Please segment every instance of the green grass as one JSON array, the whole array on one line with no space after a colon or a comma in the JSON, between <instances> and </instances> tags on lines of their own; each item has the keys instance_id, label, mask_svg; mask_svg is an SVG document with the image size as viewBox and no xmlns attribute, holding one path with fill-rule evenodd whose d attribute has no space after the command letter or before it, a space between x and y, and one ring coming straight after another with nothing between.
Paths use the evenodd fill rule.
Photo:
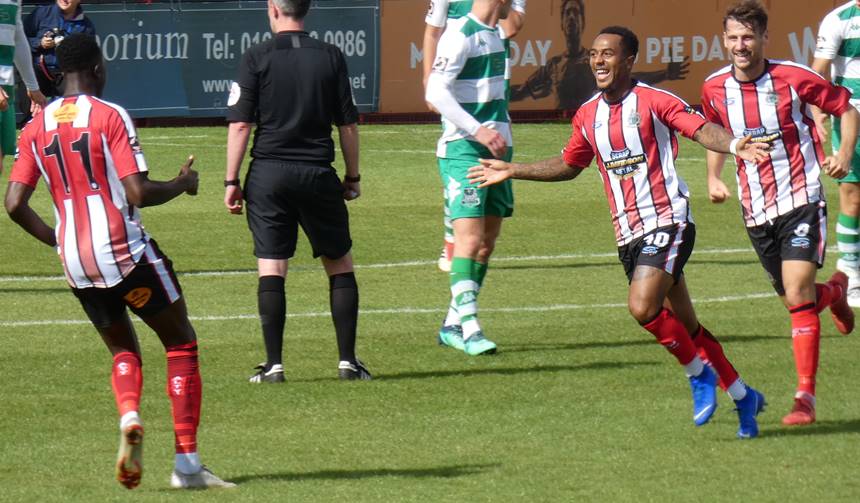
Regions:
<instances>
[{"instance_id":1,"label":"green grass","mask_svg":"<svg viewBox=\"0 0 860 503\"><path fill-rule=\"evenodd\" d=\"M349 204L361 298L359 353L378 378L370 383L340 383L336 378L336 353L325 276L302 240L288 277L287 382L284 386L253 386L245 381L263 353L256 313L255 261L244 218L229 215L222 205L225 128L143 129L142 142L155 179L171 178L189 152L196 155L201 178L200 194L143 211L146 227L175 262L200 339L205 401L199 440L202 458L216 473L241 485L235 492L169 493L173 440L165 385L163 352L155 336L139 322L146 380L142 411L147 430L145 481L131 495L112 479L118 422L109 383L110 356L64 283L57 257L3 217L0 229L0 501L210 500L215 501L668 501L856 501L860 495L856 469L860 415L856 383L860 338L839 336L824 314L817 424L806 428L784 429L779 420L790 408L795 379L788 316L772 293L743 230L737 201L718 206L707 203L703 150L683 140L679 168L690 186L699 242L685 272L701 319L721 340L743 378L766 393L770 407L760 418L762 437L746 442L734 439L738 420L726 395L711 423L699 429L692 425L689 387L678 364L626 313L626 280L617 258L604 193L596 173L587 172L574 182L551 184L516 182L516 215L506 223L481 297L482 323L501 351L495 357L473 358L436 346L435 337L447 300L447 277L434 268L441 241L441 192L433 155L438 126L362 126L362 198ZM517 159L533 160L556 155L567 139L568 125L517 125ZM46 218L53 216L42 186L33 203ZM834 216L837 189L827 181ZM835 258L833 252L821 276L831 274Z\"/></svg>"}]
</instances>

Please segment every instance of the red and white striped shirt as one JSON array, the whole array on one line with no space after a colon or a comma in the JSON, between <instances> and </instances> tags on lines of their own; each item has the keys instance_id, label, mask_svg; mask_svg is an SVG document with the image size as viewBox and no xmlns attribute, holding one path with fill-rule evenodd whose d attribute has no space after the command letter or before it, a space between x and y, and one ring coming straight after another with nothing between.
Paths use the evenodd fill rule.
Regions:
<instances>
[{"instance_id":1,"label":"red and white striped shirt","mask_svg":"<svg viewBox=\"0 0 860 503\"><path fill-rule=\"evenodd\" d=\"M595 157L608 199L617 242L621 246L659 227L693 221L688 202L689 190L676 171L674 162L678 151L676 131L691 138L707 121L680 98L668 92L637 82L628 94L618 103L607 103L599 93L581 106L572 120L573 131L569 142L562 152L567 166L587 167Z\"/></svg>"},{"instance_id":2,"label":"red and white striped shirt","mask_svg":"<svg viewBox=\"0 0 860 503\"><path fill-rule=\"evenodd\" d=\"M149 238L142 226L138 209L129 205L121 180L127 176L148 171L136 132L130 117L122 107L90 96L80 95L56 100L50 104L24 128L19 141L19 154L9 179L35 188L40 177L45 179L53 201L56 221L55 229L60 255L69 284L75 288L110 287L117 284L132 271L144 252Z\"/></svg>"},{"instance_id":3,"label":"red and white striped shirt","mask_svg":"<svg viewBox=\"0 0 860 503\"><path fill-rule=\"evenodd\" d=\"M773 148L767 160L757 163L736 158L738 191L746 227L761 225L800 206L824 200L820 179L821 165L825 156L817 135L809 105L816 105L829 114L840 116L849 106L851 94L848 89L834 85L807 67L792 62L771 60L766 62L766 71L753 82L740 82L734 78L731 65L723 68L706 79L702 91L702 108L707 119L727 127L738 139L751 135L753 140L771 144Z\"/></svg>"}]
</instances>

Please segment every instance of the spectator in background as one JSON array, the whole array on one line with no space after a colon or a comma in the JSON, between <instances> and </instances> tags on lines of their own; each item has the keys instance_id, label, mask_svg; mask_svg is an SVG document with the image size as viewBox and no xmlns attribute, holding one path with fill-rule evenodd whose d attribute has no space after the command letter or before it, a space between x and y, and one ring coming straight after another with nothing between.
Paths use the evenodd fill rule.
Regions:
<instances>
[{"instance_id":1,"label":"spectator in background","mask_svg":"<svg viewBox=\"0 0 860 503\"><path fill-rule=\"evenodd\" d=\"M58 88L59 80L57 79L59 72L55 50L58 44L68 35L79 33L95 36L95 28L92 22L84 14L79 0L57 0L53 3L37 7L26 16L23 20L24 29L28 39L33 59L33 65L41 92L48 98L61 96L62 92Z\"/></svg>"}]
</instances>

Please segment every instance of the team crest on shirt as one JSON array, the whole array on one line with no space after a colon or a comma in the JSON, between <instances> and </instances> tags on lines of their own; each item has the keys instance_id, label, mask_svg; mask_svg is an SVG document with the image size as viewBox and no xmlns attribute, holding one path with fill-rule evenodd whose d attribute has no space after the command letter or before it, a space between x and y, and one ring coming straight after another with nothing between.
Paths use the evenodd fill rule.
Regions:
<instances>
[{"instance_id":1,"label":"team crest on shirt","mask_svg":"<svg viewBox=\"0 0 860 503\"><path fill-rule=\"evenodd\" d=\"M463 189L463 195L461 201L462 206L471 208L476 207L480 205L480 197L476 188L472 187L468 187Z\"/></svg>"},{"instance_id":2,"label":"team crest on shirt","mask_svg":"<svg viewBox=\"0 0 860 503\"><path fill-rule=\"evenodd\" d=\"M146 305L152 297L152 290L148 288L142 287L131 290L123 298L133 307L139 309Z\"/></svg>"},{"instance_id":3,"label":"team crest on shirt","mask_svg":"<svg viewBox=\"0 0 860 503\"><path fill-rule=\"evenodd\" d=\"M73 103L68 103L59 107L53 114L54 119L59 123L66 123L73 122L78 115L80 109Z\"/></svg>"},{"instance_id":4,"label":"team crest on shirt","mask_svg":"<svg viewBox=\"0 0 860 503\"><path fill-rule=\"evenodd\" d=\"M634 112L628 117L627 124L625 124L629 127L638 127L641 123L641 117L639 113L638 112Z\"/></svg>"},{"instance_id":5,"label":"team crest on shirt","mask_svg":"<svg viewBox=\"0 0 860 503\"><path fill-rule=\"evenodd\" d=\"M755 142L771 144L782 137L781 131L772 132L767 130L765 127L759 127L757 128L746 128L743 132L743 137L751 137L751 142Z\"/></svg>"},{"instance_id":6,"label":"team crest on shirt","mask_svg":"<svg viewBox=\"0 0 860 503\"><path fill-rule=\"evenodd\" d=\"M622 150L612 151L610 154L611 160L603 162L605 169L620 179L626 179L635 176L639 170L641 164L646 162L646 156L642 154L633 155L629 149L626 148Z\"/></svg>"},{"instance_id":7,"label":"team crest on shirt","mask_svg":"<svg viewBox=\"0 0 860 503\"><path fill-rule=\"evenodd\" d=\"M770 105L775 105L778 103L779 99L778 95L776 93L772 92L768 92L765 97L765 102Z\"/></svg>"}]
</instances>

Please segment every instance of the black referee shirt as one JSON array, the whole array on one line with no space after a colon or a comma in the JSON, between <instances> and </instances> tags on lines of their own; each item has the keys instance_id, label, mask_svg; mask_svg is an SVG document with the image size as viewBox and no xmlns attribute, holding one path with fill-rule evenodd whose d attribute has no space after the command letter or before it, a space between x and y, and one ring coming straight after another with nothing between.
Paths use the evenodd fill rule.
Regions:
<instances>
[{"instance_id":1,"label":"black referee shirt","mask_svg":"<svg viewBox=\"0 0 860 503\"><path fill-rule=\"evenodd\" d=\"M279 32L271 39L249 48L241 60L237 82L232 85L226 117L228 122L257 123L251 156L257 159L318 162L329 164L334 161L334 144L332 138L332 124L339 126L357 123L358 113L352 97L346 63L342 52L335 46L310 37L306 32Z\"/></svg>"}]
</instances>

